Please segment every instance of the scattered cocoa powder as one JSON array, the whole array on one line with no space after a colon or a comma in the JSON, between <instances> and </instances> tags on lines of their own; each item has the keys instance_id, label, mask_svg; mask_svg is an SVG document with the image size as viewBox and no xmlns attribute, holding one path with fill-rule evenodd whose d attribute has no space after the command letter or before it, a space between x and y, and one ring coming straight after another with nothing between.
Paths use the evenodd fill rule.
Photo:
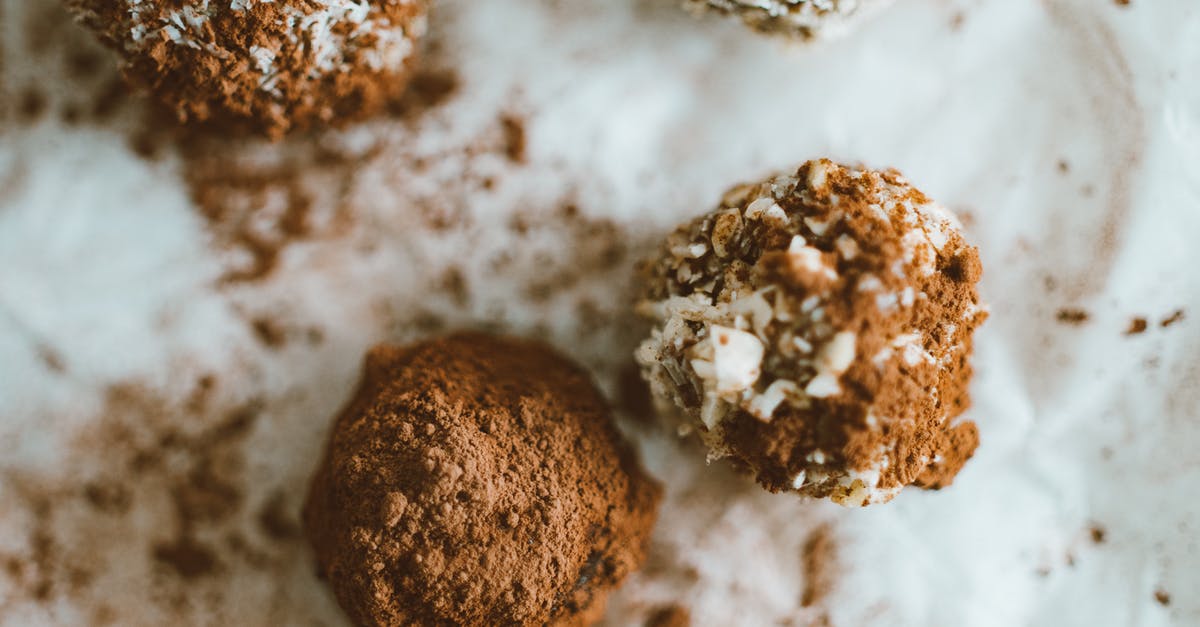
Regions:
<instances>
[{"instance_id":1,"label":"scattered cocoa powder","mask_svg":"<svg viewBox=\"0 0 1200 627\"><path fill-rule=\"evenodd\" d=\"M1166 590L1160 588L1154 591L1154 596L1155 600L1161 605L1165 607L1170 605L1171 598L1169 594Z\"/></svg>"},{"instance_id":2,"label":"scattered cocoa powder","mask_svg":"<svg viewBox=\"0 0 1200 627\"><path fill-rule=\"evenodd\" d=\"M1098 545L1105 543L1107 532L1105 528L1098 524L1093 524L1088 527L1089 536L1093 543Z\"/></svg>"},{"instance_id":3,"label":"scattered cocoa powder","mask_svg":"<svg viewBox=\"0 0 1200 627\"><path fill-rule=\"evenodd\" d=\"M1057 321L1064 324L1079 326L1085 323L1090 319L1090 315L1086 310L1075 308L1062 308L1057 311L1056 316Z\"/></svg>"},{"instance_id":4,"label":"scattered cocoa powder","mask_svg":"<svg viewBox=\"0 0 1200 627\"><path fill-rule=\"evenodd\" d=\"M1148 322L1146 318L1142 317L1136 317L1131 319L1130 323L1124 333L1126 336L1137 335L1143 333L1148 329Z\"/></svg>"},{"instance_id":5,"label":"scattered cocoa powder","mask_svg":"<svg viewBox=\"0 0 1200 627\"><path fill-rule=\"evenodd\" d=\"M605 403L582 370L542 345L475 334L461 334L408 347L379 346L367 356L360 388L335 423L326 457L315 476L305 511L306 528L322 570L344 609L357 624L586 624L600 617L608 591L643 561L660 489L647 478L611 423Z\"/></svg>"},{"instance_id":6,"label":"scattered cocoa powder","mask_svg":"<svg viewBox=\"0 0 1200 627\"><path fill-rule=\"evenodd\" d=\"M306 561L294 501L289 502L283 489L267 490L256 510L249 510L248 495L255 489L246 471L246 443L259 421L260 403L220 397L216 376L201 375L192 386L168 394L157 388L135 383L121 383L108 388L100 411L70 443L71 453L60 468L62 475L20 475L6 471L0 474L0 504L29 517L26 537L11 538L0 551L0 579L7 593L0 596L0 617L12 607L30 604L49 608L63 602L96 619L88 624L138 624L154 614L173 624L230 623L237 619L221 610L228 587L219 575L234 575L247 569L270 572L283 588L290 573ZM112 590L130 590L136 597L114 597ZM264 618L287 608L277 608L257 614ZM261 541L247 540L257 527ZM292 620L266 620L277 625Z\"/></svg>"},{"instance_id":7,"label":"scattered cocoa powder","mask_svg":"<svg viewBox=\"0 0 1200 627\"><path fill-rule=\"evenodd\" d=\"M265 158L257 143L234 138L214 137L188 132L175 139L186 164L182 172L192 198L208 228L215 246L228 252L229 267L220 282L227 284L253 283L269 279L277 269L282 255L290 246L307 240L343 236L354 222L347 196L358 171L377 154L373 147L362 153L340 151L302 139L281 144ZM413 124L424 114L453 96L460 82L455 71L443 68L418 71L399 101L394 103L393 114ZM156 154L155 134L148 134L147 155Z\"/></svg>"}]
</instances>

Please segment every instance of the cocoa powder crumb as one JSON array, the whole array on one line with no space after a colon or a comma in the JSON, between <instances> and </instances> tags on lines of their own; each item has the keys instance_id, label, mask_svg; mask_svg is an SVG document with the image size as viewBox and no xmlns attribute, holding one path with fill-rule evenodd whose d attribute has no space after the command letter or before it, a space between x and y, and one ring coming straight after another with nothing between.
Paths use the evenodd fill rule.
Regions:
<instances>
[{"instance_id":1,"label":"cocoa powder crumb","mask_svg":"<svg viewBox=\"0 0 1200 627\"><path fill-rule=\"evenodd\" d=\"M1105 542L1107 533L1105 528L1098 524L1092 524L1088 529L1090 537L1093 543L1099 545Z\"/></svg>"},{"instance_id":2,"label":"cocoa powder crumb","mask_svg":"<svg viewBox=\"0 0 1200 627\"><path fill-rule=\"evenodd\" d=\"M75 126L79 125L83 117L80 105L73 103L68 103L61 108L59 115L60 119L66 126Z\"/></svg>"},{"instance_id":3,"label":"cocoa powder crumb","mask_svg":"<svg viewBox=\"0 0 1200 627\"><path fill-rule=\"evenodd\" d=\"M689 627L691 624L691 618L689 610L682 606L675 604L661 607L652 612L645 623L645 627Z\"/></svg>"},{"instance_id":4,"label":"cocoa powder crumb","mask_svg":"<svg viewBox=\"0 0 1200 627\"><path fill-rule=\"evenodd\" d=\"M456 70L449 68L427 68L416 70L410 81L408 87L399 99L391 103L390 110L392 115L412 120L418 117L427 110L440 106L455 96L461 87L460 77Z\"/></svg>"},{"instance_id":5,"label":"cocoa powder crumb","mask_svg":"<svg viewBox=\"0 0 1200 627\"><path fill-rule=\"evenodd\" d=\"M17 111L21 122L30 123L35 121L42 116L47 107L47 100L44 94L35 88L28 88L21 93Z\"/></svg>"},{"instance_id":6,"label":"cocoa powder crumb","mask_svg":"<svg viewBox=\"0 0 1200 627\"><path fill-rule=\"evenodd\" d=\"M1183 309L1178 309L1160 322L1160 326L1163 328L1169 327L1181 321L1185 318L1185 313Z\"/></svg>"},{"instance_id":7,"label":"cocoa powder crumb","mask_svg":"<svg viewBox=\"0 0 1200 627\"><path fill-rule=\"evenodd\" d=\"M270 348L281 348L285 343L287 338L284 330L275 320L265 317L259 317L252 320L252 328L256 336L262 344Z\"/></svg>"},{"instance_id":8,"label":"cocoa powder crumb","mask_svg":"<svg viewBox=\"0 0 1200 627\"><path fill-rule=\"evenodd\" d=\"M276 540L285 540L298 535L299 527L289 510L285 494L281 491L275 491L261 507L258 517L259 527L270 538Z\"/></svg>"},{"instance_id":9,"label":"cocoa powder crumb","mask_svg":"<svg viewBox=\"0 0 1200 627\"><path fill-rule=\"evenodd\" d=\"M1142 317L1134 317L1131 321L1124 333L1126 336L1137 335L1145 332L1148 327L1148 322L1146 318Z\"/></svg>"},{"instance_id":10,"label":"cocoa powder crumb","mask_svg":"<svg viewBox=\"0 0 1200 627\"><path fill-rule=\"evenodd\" d=\"M155 544L152 553L155 560L170 568L177 574L183 578L189 580L212 574L217 568L217 561L212 549L189 538L181 538L173 542Z\"/></svg>"},{"instance_id":11,"label":"cocoa powder crumb","mask_svg":"<svg viewBox=\"0 0 1200 627\"><path fill-rule=\"evenodd\" d=\"M1090 318L1090 313L1082 309L1074 308L1062 308L1057 311L1056 318L1058 322L1065 324L1078 326L1087 322Z\"/></svg>"},{"instance_id":12,"label":"cocoa powder crumb","mask_svg":"<svg viewBox=\"0 0 1200 627\"><path fill-rule=\"evenodd\" d=\"M1166 590L1160 588L1155 590L1154 595L1154 599L1161 605L1165 607L1170 605L1171 598L1169 594Z\"/></svg>"},{"instance_id":13,"label":"cocoa powder crumb","mask_svg":"<svg viewBox=\"0 0 1200 627\"><path fill-rule=\"evenodd\" d=\"M119 483L108 481L93 481L84 485L84 496L89 505L98 511L106 513L120 515L129 511L132 501L132 496L127 488Z\"/></svg>"},{"instance_id":14,"label":"cocoa powder crumb","mask_svg":"<svg viewBox=\"0 0 1200 627\"><path fill-rule=\"evenodd\" d=\"M504 114L499 117L504 139L504 152L509 159L515 163L524 163L526 159L526 134L524 121L519 117L513 114Z\"/></svg>"},{"instance_id":15,"label":"cocoa powder crumb","mask_svg":"<svg viewBox=\"0 0 1200 627\"><path fill-rule=\"evenodd\" d=\"M39 358L49 371L56 374L63 374L67 370L65 358L57 349L47 344L39 344L36 349Z\"/></svg>"}]
</instances>

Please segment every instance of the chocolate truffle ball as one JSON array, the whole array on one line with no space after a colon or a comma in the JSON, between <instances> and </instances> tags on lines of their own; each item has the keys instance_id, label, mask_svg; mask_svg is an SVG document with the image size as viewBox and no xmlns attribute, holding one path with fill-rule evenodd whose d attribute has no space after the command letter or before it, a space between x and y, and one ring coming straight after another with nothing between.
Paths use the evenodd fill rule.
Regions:
<instances>
[{"instance_id":1,"label":"chocolate truffle ball","mask_svg":"<svg viewBox=\"0 0 1200 627\"><path fill-rule=\"evenodd\" d=\"M906 484L935 489L949 484L979 443L975 424L958 418L967 406L973 331L987 317L975 291L981 272L977 250L964 242L956 217L911 186L897 171L860 170L821 160L807 162L794 173L731 189L715 210L675 230L646 268L644 295L637 308L655 324L635 355L659 403L670 407L701 434L712 458L728 457L770 491L793 491L853 506L889 501Z\"/></svg>"},{"instance_id":2,"label":"chocolate truffle ball","mask_svg":"<svg viewBox=\"0 0 1200 627\"><path fill-rule=\"evenodd\" d=\"M148 89L185 121L230 124L277 137L291 129L358 118L375 112L403 91L411 72L419 39L426 29L427 0L67 0L68 6L121 56L125 75L133 83Z\"/></svg>"},{"instance_id":3,"label":"chocolate truffle ball","mask_svg":"<svg viewBox=\"0 0 1200 627\"><path fill-rule=\"evenodd\" d=\"M580 368L541 344L464 333L407 347L380 346L368 353L359 390L336 421L324 458L313 480L303 518L321 570L347 614L359 625L584 625L599 619L608 593L642 562L661 493L614 428L603 398Z\"/></svg>"},{"instance_id":4,"label":"chocolate truffle ball","mask_svg":"<svg viewBox=\"0 0 1200 627\"><path fill-rule=\"evenodd\" d=\"M826 38L844 34L855 22L888 4L893 0L684 0L685 7L697 13L712 12L738 17L748 26L760 32L803 40Z\"/></svg>"}]
</instances>

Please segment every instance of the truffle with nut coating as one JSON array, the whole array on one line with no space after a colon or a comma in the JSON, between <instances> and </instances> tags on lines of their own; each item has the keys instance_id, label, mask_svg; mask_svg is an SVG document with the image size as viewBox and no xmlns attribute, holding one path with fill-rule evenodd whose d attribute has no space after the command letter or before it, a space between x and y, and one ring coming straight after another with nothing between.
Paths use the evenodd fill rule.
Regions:
<instances>
[{"instance_id":1,"label":"truffle with nut coating","mask_svg":"<svg viewBox=\"0 0 1200 627\"><path fill-rule=\"evenodd\" d=\"M712 458L728 458L772 492L791 491L852 506L886 502L907 484L934 489L948 485L979 443L976 425L960 418L967 406L973 331L987 317L975 290L982 271L977 250L964 241L957 218L913 187L896 170L871 171L815 159L792 173L732 188L714 210L675 230L644 270L644 289L637 309L655 325L635 356L659 403L701 434Z\"/></svg>"}]
</instances>

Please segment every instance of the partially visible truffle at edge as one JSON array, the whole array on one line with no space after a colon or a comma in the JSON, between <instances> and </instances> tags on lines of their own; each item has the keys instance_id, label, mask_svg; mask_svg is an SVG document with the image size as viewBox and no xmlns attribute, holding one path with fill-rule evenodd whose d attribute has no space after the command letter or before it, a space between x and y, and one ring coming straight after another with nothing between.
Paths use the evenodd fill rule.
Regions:
<instances>
[{"instance_id":1,"label":"partially visible truffle at edge","mask_svg":"<svg viewBox=\"0 0 1200 627\"><path fill-rule=\"evenodd\" d=\"M426 29L427 0L383 0L367 3L344 0L231 0L219 3L202 0L65 0L69 8L121 56L126 77L167 105L181 121L218 124L278 137L291 130L348 121L375 113L403 92L414 67L418 43Z\"/></svg>"},{"instance_id":2,"label":"partially visible truffle at edge","mask_svg":"<svg viewBox=\"0 0 1200 627\"><path fill-rule=\"evenodd\" d=\"M890 4L893 0L684 0L684 7L696 13L713 12L737 17L749 27L762 33L781 36L801 41L827 39L843 35L852 29L854 25L869 15Z\"/></svg>"},{"instance_id":3,"label":"partially visible truffle at edge","mask_svg":"<svg viewBox=\"0 0 1200 627\"><path fill-rule=\"evenodd\" d=\"M982 271L977 250L963 240L956 217L911 186L898 172L855 169L820 160L806 163L795 172L732 188L716 209L677 229L646 267L639 311L655 325L635 355L661 406L682 416L685 428L699 430L712 458L728 458L772 492L789 491L855 506L889 501L904 485L938 488L948 485L979 444L975 423L960 418L968 403L973 330L987 317L975 290Z\"/></svg>"},{"instance_id":4,"label":"partially visible truffle at edge","mask_svg":"<svg viewBox=\"0 0 1200 627\"><path fill-rule=\"evenodd\" d=\"M580 368L541 344L474 334L460 334L407 347L380 346L368 353L359 390L337 419L323 460L313 481L303 517L322 572L345 610L358 625L456 624L587 625L601 617L608 592L642 563L662 491L642 470L634 454L616 431L603 398Z\"/></svg>"}]
</instances>

